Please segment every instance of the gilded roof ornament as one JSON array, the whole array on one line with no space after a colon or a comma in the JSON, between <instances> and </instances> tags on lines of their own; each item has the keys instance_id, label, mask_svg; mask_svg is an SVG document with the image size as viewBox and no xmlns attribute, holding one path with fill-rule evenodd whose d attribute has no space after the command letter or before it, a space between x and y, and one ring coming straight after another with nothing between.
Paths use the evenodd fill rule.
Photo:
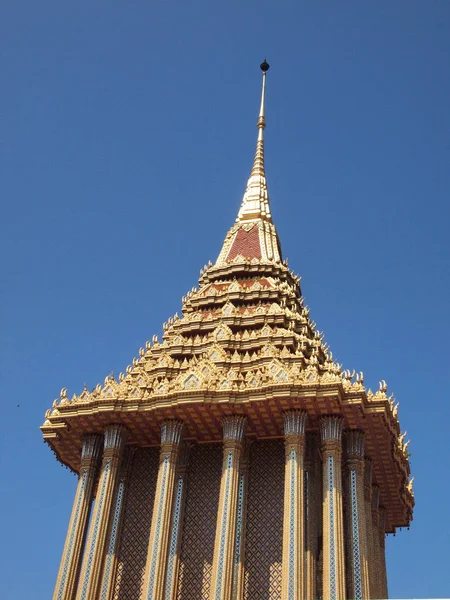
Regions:
<instances>
[{"instance_id":1,"label":"gilded roof ornament","mask_svg":"<svg viewBox=\"0 0 450 600\"><path fill-rule=\"evenodd\" d=\"M266 85L266 77L269 65L265 59L260 66L262 73L262 86L260 107L257 124L258 134L253 164L241 205L235 224L228 233L215 266L230 263L240 263L253 260L281 262L281 251L277 233L272 220L266 179L264 159L264 131L266 126L265 111Z\"/></svg>"}]
</instances>

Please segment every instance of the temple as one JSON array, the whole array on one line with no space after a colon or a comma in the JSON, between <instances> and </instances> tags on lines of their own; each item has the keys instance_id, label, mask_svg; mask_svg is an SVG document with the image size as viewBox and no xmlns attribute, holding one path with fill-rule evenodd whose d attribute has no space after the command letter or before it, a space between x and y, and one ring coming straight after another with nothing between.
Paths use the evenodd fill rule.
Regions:
<instances>
[{"instance_id":1,"label":"temple","mask_svg":"<svg viewBox=\"0 0 450 600\"><path fill-rule=\"evenodd\" d=\"M383 380L375 393L365 388L363 374L344 369L335 361L304 304L299 279L283 260L278 235L271 215L264 160L265 92L268 63L261 64L263 84L255 159L237 218L229 231L216 261L202 268L198 285L183 296L181 312L166 321L161 341L155 335L119 377L107 376L103 383L70 398L65 388L46 414L41 433L59 461L77 474L78 481L53 600L332 600L382 598L388 597L385 555L385 535L411 522L414 503L407 447L397 419L397 407Z\"/></svg>"}]
</instances>

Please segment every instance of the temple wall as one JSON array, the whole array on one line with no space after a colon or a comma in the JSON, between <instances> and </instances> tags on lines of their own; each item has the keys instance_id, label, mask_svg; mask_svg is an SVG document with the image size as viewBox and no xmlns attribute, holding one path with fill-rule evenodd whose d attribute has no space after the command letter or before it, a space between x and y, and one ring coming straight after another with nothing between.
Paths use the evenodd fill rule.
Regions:
<instances>
[{"instance_id":1,"label":"temple wall","mask_svg":"<svg viewBox=\"0 0 450 600\"><path fill-rule=\"evenodd\" d=\"M136 450L130 474L129 487L125 506L123 524L117 569L114 584L113 600L137 600L140 596L142 588L148 548L150 528L159 462L159 448L142 448Z\"/></svg>"},{"instance_id":2,"label":"temple wall","mask_svg":"<svg viewBox=\"0 0 450 600\"><path fill-rule=\"evenodd\" d=\"M282 439L272 441L256 441L251 444L250 455L246 533L245 550L245 571L244 600L281 600L282 578L283 507L284 501L284 464L285 460L284 445Z\"/></svg>"},{"instance_id":3,"label":"temple wall","mask_svg":"<svg viewBox=\"0 0 450 600\"><path fill-rule=\"evenodd\" d=\"M282 600L283 571L282 567L285 463L285 445L283 439L254 441L249 444L247 492L244 501L246 511L242 550L243 562L243 586L239 596L243 600ZM185 502L181 512L179 567L176 572L172 598L178 600L211 600L216 529L223 462L223 444L192 444L187 465ZM160 466L159 448L143 448L135 450L130 470L121 527L116 570L113 580L111 600L138 600L144 596L144 576L148 557L149 539L158 470ZM308 600L323 596L322 499L321 479L322 465L314 446L309 455L307 486L305 493L305 533L306 546L305 595ZM351 562L352 546L347 532L345 543L346 575L343 584L348 594L354 584L351 574L355 569ZM350 509L344 488L345 526L349 530ZM369 597L365 592L356 594L361 599ZM360 556L365 556L365 545ZM325 597L336 597L327 593Z\"/></svg>"},{"instance_id":4,"label":"temple wall","mask_svg":"<svg viewBox=\"0 0 450 600\"><path fill-rule=\"evenodd\" d=\"M222 466L222 444L203 444L193 446L190 455L186 502L183 525L178 582L177 600L209 600L216 526Z\"/></svg>"}]
</instances>

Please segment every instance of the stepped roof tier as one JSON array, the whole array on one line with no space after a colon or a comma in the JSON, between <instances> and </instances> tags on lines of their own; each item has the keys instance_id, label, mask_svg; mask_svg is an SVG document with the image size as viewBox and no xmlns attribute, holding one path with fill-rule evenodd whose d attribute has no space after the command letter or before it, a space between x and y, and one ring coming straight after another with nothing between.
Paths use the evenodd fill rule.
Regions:
<instances>
[{"instance_id":1,"label":"stepped roof tier","mask_svg":"<svg viewBox=\"0 0 450 600\"><path fill-rule=\"evenodd\" d=\"M162 341L155 336L117 379L110 375L92 391L86 389L70 398L65 388L47 412L42 428L43 436L61 462L74 471L79 471L83 434L101 432L108 423L122 423L129 431L128 443L138 446L160 445L160 423L166 418L182 418L186 425L188 438L201 442L222 440L221 421L224 415L243 414L248 416L247 436L260 439L283 437L283 412L291 407L308 411L308 430L318 430L318 419L325 415L342 415L347 428L365 430L367 453L373 461L374 480L380 485L380 501L386 508L386 532L392 532L397 527L410 525L414 503L408 458L408 443L401 432L397 415L398 409L383 380L375 393L365 388L363 374L344 369L334 359L304 304L299 279L282 259L280 244L271 215L264 163L265 95L266 70L263 69L263 86L256 151L253 166L236 222L228 233L216 263L210 263L202 269L198 287L192 288L182 299L181 316L175 315L164 324Z\"/></svg>"}]
</instances>

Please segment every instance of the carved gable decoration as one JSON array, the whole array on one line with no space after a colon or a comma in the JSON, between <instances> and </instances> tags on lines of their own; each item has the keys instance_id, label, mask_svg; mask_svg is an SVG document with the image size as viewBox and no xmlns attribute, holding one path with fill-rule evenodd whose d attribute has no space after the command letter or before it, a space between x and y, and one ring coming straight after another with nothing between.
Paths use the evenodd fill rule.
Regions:
<instances>
[{"instance_id":1,"label":"carved gable decoration","mask_svg":"<svg viewBox=\"0 0 450 600\"><path fill-rule=\"evenodd\" d=\"M168 381L169 380L165 379L155 385L154 392L156 394L165 394L167 393L169 388Z\"/></svg>"},{"instance_id":2,"label":"carved gable decoration","mask_svg":"<svg viewBox=\"0 0 450 600\"><path fill-rule=\"evenodd\" d=\"M200 383L198 378L193 374L191 374L184 380L183 387L185 389L195 389L199 388Z\"/></svg>"},{"instance_id":3,"label":"carved gable decoration","mask_svg":"<svg viewBox=\"0 0 450 600\"><path fill-rule=\"evenodd\" d=\"M232 282L228 289L229 292L239 292L241 291L241 287L239 283L236 280Z\"/></svg>"},{"instance_id":4,"label":"carved gable decoration","mask_svg":"<svg viewBox=\"0 0 450 600\"><path fill-rule=\"evenodd\" d=\"M219 384L219 389L230 389L231 385L229 380L226 378L225 378L221 380Z\"/></svg>"},{"instance_id":5,"label":"carved gable decoration","mask_svg":"<svg viewBox=\"0 0 450 600\"><path fill-rule=\"evenodd\" d=\"M232 316L233 315L235 311L235 307L234 306L231 302L228 302L223 306L222 311L222 315L226 317Z\"/></svg>"},{"instance_id":6,"label":"carved gable decoration","mask_svg":"<svg viewBox=\"0 0 450 600\"><path fill-rule=\"evenodd\" d=\"M261 331L261 335L264 336L271 336L273 332L272 328L267 324L265 324Z\"/></svg>"},{"instance_id":7,"label":"carved gable decoration","mask_svg":"<svg viewBox=\"0 0 450 600\"><path fill-rule=\"evenodd\" d=\"M273 303L272 303L268 311L269 316L270 315L279 314L283 312L279 304L275 302Z\"/></svg>"},{"instance_id":8,"label":"carved gable decoration","mask_svg":"<svg viewBox=\"0 0 450 600\"><path fill-rule=\"evenodd\" d=\"M273 357L278 356L280 352L278 348L272 344L269 343L269 344L264 345L260 354L264 357Z\"/></svg>"},{"instance_id":9,"label":"carved gable decoration","mask_svg":"<svg viewBox=\"0 0 450 600\"><path fill-rule=\"evenodd\" d=\"M218 344L214 344L208 351L206 354L208 360L214 363L220 361L222 361L226 359L226 353Z\"/></svg>"},{"instance_id":10,"label":"carved gable decoration","mask_svg":"<svg viewBox=\"0 0 450 600\"><path fill-rule=\"evenodd\" d=\"M230 328L225 324L222 323L214 330L213 335L214 340L218 341L219 342L228 339L232 338L232 332Z\"/></svg>"},{"instance_id":11,"label":"carved gable decoration","mask_svg":"<svg viewBox=\"0 0 450 600\"><path fill-rule=\"evenodd\" d=\"M163 367L163 368L171 366L173 362L173 360L165 351L160 357L158 361L157 362L156 367L159 368Z\"/></svg>"}]
</instances>

